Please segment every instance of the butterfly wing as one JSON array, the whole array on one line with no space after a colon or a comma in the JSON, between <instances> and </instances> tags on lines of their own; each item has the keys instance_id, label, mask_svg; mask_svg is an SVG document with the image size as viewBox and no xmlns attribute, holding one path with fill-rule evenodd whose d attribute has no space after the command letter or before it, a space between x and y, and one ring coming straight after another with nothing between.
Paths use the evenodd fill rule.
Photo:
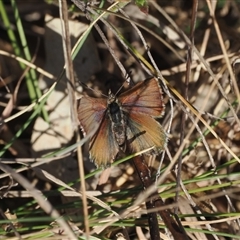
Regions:
<instances>
[{"instance_id":1,"label":"butterfly wing","mask_svg":"<svg viewBox=\"0 0 240 240\"><path fill-rule=\"evenodd\" d=\"M166 142L166 135L162 127L155 119L150 116L144 114L138 113L131 113L129 116L128 120L127 129L127 139L130 152L138 152L143 150L154 146L155 147L150 153L154 154L158 154L164 149Z\"/></svg>"},{"instance_id":2,"label":"butterfly wing","mask_svg":"<svg viewBox=\"0 0 240 240\"><path fill-rule=\"evenodd\" d=\"M132 88L123 93L119 96L119 101L121 102L123 109L130 113L134 112L135 113L140 113L148 115L155 117L161 117L164 113L165 106L164 105L163 100L163 96L161 88L158 83L157 79L153 78L138 83Z\"/></svg>"},{"instance_id":3,"label":"butterfly wing","mask_svg":"<svg viewBox=\"0 0 240 240\"><path fill-rule=\"evenodd\" d=\"M104 168L109 167L111 163L115 160L116 156L119 152L119 148L114 136L113 132L112 132L110 119L106 116L102 121L99 128L96 133L90 140L89 149L90 153L90 157L98 167L102 167Z\"/></svg>"},{"instance_id":4,"label":"butterfly wing","mask_svg":"<svg viewBox=\"0 0 240 240\"><path fill-rule=\"evenodd\" d=\"M95 131L96 133L97 128L96 126L100 125L101 122L106 113L107 104L107 100L103 98L91 98L93 97L84 96L79 100L78 105L78 118L80 122L82 128L86 134L94 134Z\"/></svg>"},{"instance_id":5,"label":"butterfly wing","mask_svg":"<svg viewBox=\"0 0 240 240\"><path fill-rule=\"evenodd\" d=\"M111 130L111 125L110 120L106 113L107 111L107 100L103 98L94 98L86 96L80 99L78 105L78 117L82 128L86 134L91 134L89 146L90 158L94 161L97 166L102 167L107 167L114 159L119 151L118 146L114 138L113 134Z\"/></svg>"},{"instance_id":6,"label":"butterfly wing","mask_svg":"<svg viewBox=\"0 0 240 240\"><path fill-rule=\"evenodd\" d=\"M129 150L132 152L136 152L155 146L155 149L150 152L152 153L159 154L163 150L165 146L166 140L166 135L162 127L154 118L161 117L164 113L164 109L163 96L161 88L158 83L157 79L153 78L152 79L148 79L135 85L134 87L125 92L119 96L119 100L122 104L122 108L128 120L127 127L127 135Z\"/></svg>"}]
</instances>

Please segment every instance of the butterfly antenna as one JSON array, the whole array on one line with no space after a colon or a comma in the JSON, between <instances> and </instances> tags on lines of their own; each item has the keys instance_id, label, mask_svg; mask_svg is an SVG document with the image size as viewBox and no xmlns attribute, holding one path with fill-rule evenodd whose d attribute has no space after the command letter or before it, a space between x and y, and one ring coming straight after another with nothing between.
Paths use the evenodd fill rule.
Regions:
<instances>
[{"instance_id":1,"label":"butterfly antenna","mask_svg":"<svg viewBox=\"0 0 240 240\"><path fill-rule=\"evenodd\" d=\"M105 97L109 97L108 96L97 90L90 87L86 84L80 81L79 80L80 85L81 85L85 88L92 90L93 92L97 92L96 93L101 95Z\"/></svg>"},{"instance_id":2,"label":"butterfly antenna","mask_svg":"<svg viewBox=\"0 0 240 240\"><path fill-rule=\"evenodd\" d=\"M131 79L130 75L127 73L126 72L125 79L126 79L119 89L118 90L115 95L115 96L121 91L123 87L125 82L127 82L128 85L130 85Z\"/></svg>"}]
</instances>

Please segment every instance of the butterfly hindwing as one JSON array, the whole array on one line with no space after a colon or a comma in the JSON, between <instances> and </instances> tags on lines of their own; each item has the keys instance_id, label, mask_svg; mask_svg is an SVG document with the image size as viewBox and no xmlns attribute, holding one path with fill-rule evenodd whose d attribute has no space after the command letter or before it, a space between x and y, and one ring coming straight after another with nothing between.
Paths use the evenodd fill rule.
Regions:
<instances>
[{"instance_id":1,"label":"butterfly hindwing","mask_svg":"<svg viewBox=\"0 0 240 240\"><path fill-rule=\"evenodd\" d=\"M138 152L151 147L155 147L150 153L158 154L164 149L166 141L166 135L162 127L156 120L149 116L144 114L138 113L131 113L128 119L127 128L127 135L129 148L130 152Z\"/></svg>"},{"instance_id":2,"label":"butterfly hindwing","mask_svg":"<svg viewBox=\"0 0 240 240\"><path fill-rule=\"evenodd\" d=\"M105 168L109 166L115 159L115 158L119 151L119 148L114 137L114 135L111 128L111 124L110 120L107 115L102 121L100 125L100 126L95 134L90 140L89 148L91 161L92 160L99 167L103 167Z\"/></svg>"}]
</instances>

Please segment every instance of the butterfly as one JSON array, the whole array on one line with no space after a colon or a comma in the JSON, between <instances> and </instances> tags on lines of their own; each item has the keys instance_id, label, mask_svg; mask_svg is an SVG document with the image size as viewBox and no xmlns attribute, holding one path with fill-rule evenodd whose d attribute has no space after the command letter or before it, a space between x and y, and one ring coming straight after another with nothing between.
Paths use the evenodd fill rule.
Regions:
<instances>
[{"instance_id":1,"label":"butterfly","mask_svg":"<svg viewBox=\"0 0 240 240\"><path fill-rule=\"evenodd\" d=\"M166 135L161 125L156 119L162 117L165 109L162 91L157 79L151 78L138 83L134 86L118 96L114 95L109 91L108 97L96 98L87 96L83 96L78 103L78 118L82 129L85 135L92 133L89 144L90 159L94 162L96 166L105 168L110 166L120 153L134 153L153 147L148 153L157 155L164 149L166 142Z\"/></svg>"}]
</instances>

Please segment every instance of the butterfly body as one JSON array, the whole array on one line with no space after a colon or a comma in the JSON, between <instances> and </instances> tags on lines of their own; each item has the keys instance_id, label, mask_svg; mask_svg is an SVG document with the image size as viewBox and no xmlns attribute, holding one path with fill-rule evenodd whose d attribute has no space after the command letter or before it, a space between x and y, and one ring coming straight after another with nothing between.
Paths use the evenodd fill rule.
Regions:
<instances>
[{"instance_id":1,"label":"butterfly body","mask_svg":"<svg viewBox=\"0 0 240 240\"><path fill-rule=\"evenodd\" d=\"M94 161L97 166L106 167L110 165L116 158L119 152L125 152L126 150L130 153L138 152L151 147L155 147L148 154L158 154L164 149L166 141L166 134L156 119L162 116L164 112L164 106L161 88L155 78L142 81L117 97L110 93L109 94L108 98L95 98L87 96L82 97L79 102L78 113L79 120L83 130L87 134L93 133L90 139L89 149L90 153L90 158Z\"/></svg>"},{"instance_id":2,"label":"butterfly body","mask_svg":"<svg viewBox=\"0 0 240 240\"><path fill-rule=\"evenodd\" d=\"M121 107L119 103L115 97L110 93L109 92L108 103L108 111L109 117L111 121L112 132L114 133L115 139L118 145L122 151L125 151L126 149L126 119L124 115Z\"/></svg>"}]
</instances>

